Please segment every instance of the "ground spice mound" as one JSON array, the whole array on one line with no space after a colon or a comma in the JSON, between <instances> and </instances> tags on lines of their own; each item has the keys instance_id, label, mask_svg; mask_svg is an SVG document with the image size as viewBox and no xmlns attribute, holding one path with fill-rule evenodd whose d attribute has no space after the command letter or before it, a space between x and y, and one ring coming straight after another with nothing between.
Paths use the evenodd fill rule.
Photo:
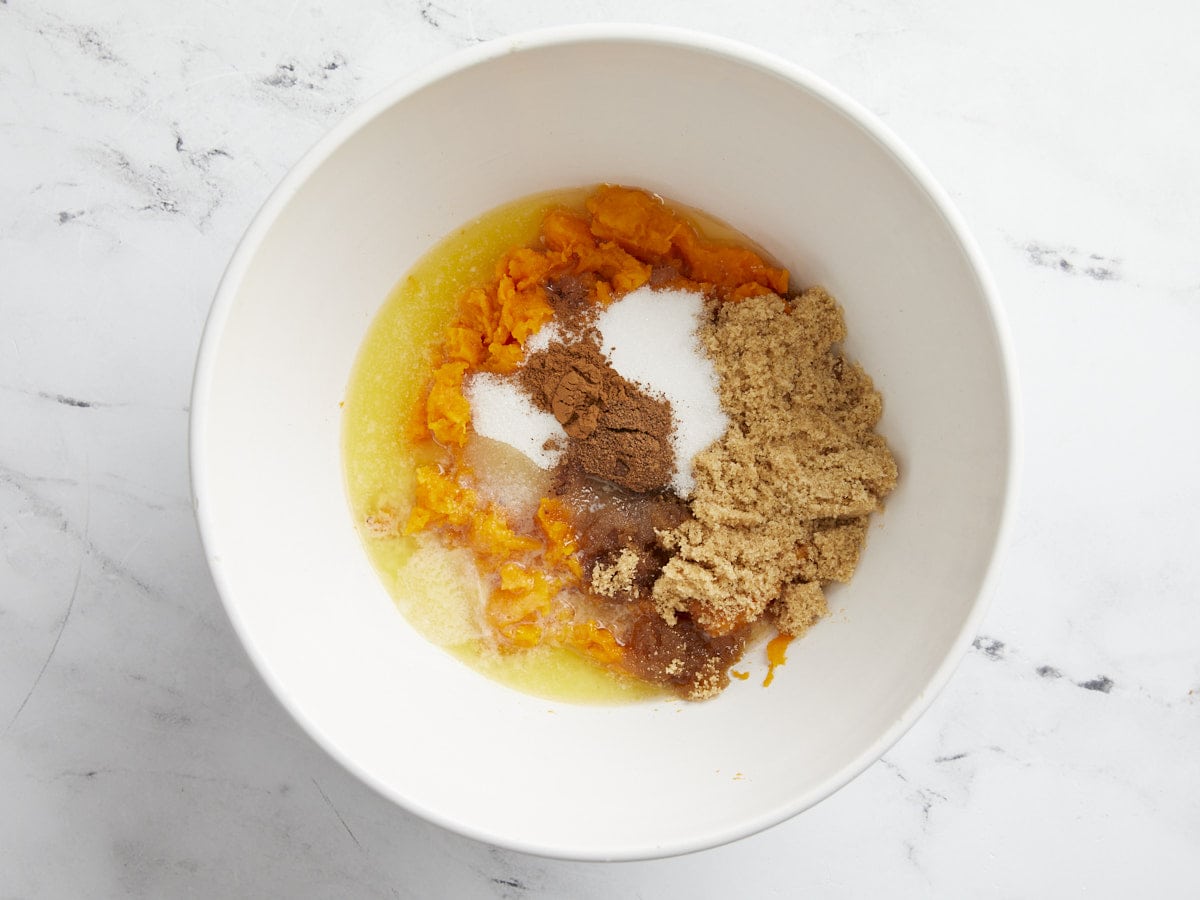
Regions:
<instances>
[{"instance_id":1,"label":"ground spice mound","mask_svg":"<svg viewBox=\"0 0 1200 900\"><path fill-rule=\"evenodd\" d=\"M639 492L656 491L668 485L675 470L674 452L669 441L672 428L672 412L669 402L647 395L643 390L617 373L594 341L587 337L570 343L554 342L546 349L530 356L518 373L519 380L539 407L553 414L569 438L566 456L588 474Z\"/></svg>"},{"instance_id":2,"label":"ground spice mound","mask_svg":"<svg viewBox=\"0 0 1200 900\"><path fill-rule=\"evenodd\" d=\"M788 302L775 295L754 296L736 303L713 304L713 322L702 329L700 337L720 376L720 400L731 421L724 437L696 458L692 517L661 538L675 552L652 589L656 609L669 623L685 612L710 635L728 634L761 617L772 604L782 628L804 630L824 601L815 599L821 584L850 578L866 535L866 518L896 484L897 466L882 437L873 431L882 411L881 400L865 372L832 348L846 336L841 310L826 292L814 287Z\"/></svg>"}]
</instances>

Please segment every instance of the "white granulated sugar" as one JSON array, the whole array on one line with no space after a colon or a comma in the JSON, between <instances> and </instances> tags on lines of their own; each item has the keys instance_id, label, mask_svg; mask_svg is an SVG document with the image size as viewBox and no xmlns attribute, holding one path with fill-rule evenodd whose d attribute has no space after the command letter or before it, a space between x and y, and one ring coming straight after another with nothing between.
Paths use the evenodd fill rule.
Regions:
<instances>
[{"instance_id":1,"label":"white granulated sugar","mask_svg":"<svg viewBox=\"0 0 1200 900\"><path fill-rule=\"evenodd\" d=\"M557 323L552 322L544 326L534 334L527 338L523 347L526 358L547 349L551 343L561 339L561 334Z\"/></svg>"},{"instance_id":2,"label":"white granulated sugar","mask_svg":"<svg viewBox=\"0 0 1200 900\"><path fill-rule=\"evenodd\" d=\"M678 290L657 291L644 287L628 294L605 309L597 319L603 349L617 373L672 403L675 428L673 439L676 456L676 472L671 485L680 496L689 497L694 487L692 466L695 456L723 436L729 420L720 405L716 370L700 344L697 333L703 309L703 299L700 294Z\"/></svg>"},{"instance_id":3,"label":"white granulated sugar","mask_svg":"<svg viewBox=\"0 0 1200 900\"><path fill-rule=\"evenodd\" d=\"M477 434L507 444L520 452L541 468L548 469L557 464L562 449L546 449L547 442L552 441L560 448L566 444L566 434L554 416L536 408L525 392L511 380L489 373L481 373L469 378L465 385L464 394L471 407L471 424Z\"/></svg>"}]
</instances>

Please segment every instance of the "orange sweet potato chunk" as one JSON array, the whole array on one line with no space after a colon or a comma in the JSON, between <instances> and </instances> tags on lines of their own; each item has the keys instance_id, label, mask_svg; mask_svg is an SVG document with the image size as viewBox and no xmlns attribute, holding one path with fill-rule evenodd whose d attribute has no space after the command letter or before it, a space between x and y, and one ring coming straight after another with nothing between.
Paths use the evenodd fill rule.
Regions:
<instances>
[{"instance_id":1,"label":"orange sweet potato chunk","mask_svg":"<svg viewBox=\"0 0 1200 900\"><path fill-rule=\"evenodd\" d=\"M432 383L426 402L426 416L429 430L441 444L451 447L463 447L466 441L466 426L470 416L469 404L462 392L462 383L468 364L462 361L452 361L443 364L434 371Z\"/></svg>"},{"instance_id":2,"label":"orange sweet potato chunk","mask_svg":"<svg viewBox=\"0 0 1200 900\"><path fill-rule=\"evenodd\" d=\"M576 580L582 577L582 569L577 554L578 548L576 532L571 522L571 513L563 502L555 498L544 498L540 502L535 516L535 520L546 540L545 559L548 566L565 568Z\"/></svg>"},{"instance_id":3,"label":"orange sweet potato chunk","mask_svg":"<svg viewBox=\"0 0 1200 900\"><path fill-rule=\"evenodd\" d=\"M615 290L622 294L635 290L648 282L651 274L651 267L623 249L617 243L607 242L595 248L579 248L577 255L576 274L592 273L610 283Z\"/></svg>"},{"instance_id":4,"label":"orange sweet potato chunk","mask_svg":"<svg viewBox=\"0 0 1200 900\"><path fill-rule=\"evenodd\" d=\"M612 633L593 621L565 626L559 634L559 639L566 644L606 665L618 664L623 656L623 649Z\"/></svg>"},{"instance_id":5,"label":"orange sweet potato chunk","mask_svg":"<svg viewBox=\"0 0 1200 900\"><path fill-rule=\"evenodd\" d=\"M506 276L512 279L517 290L521 291L542 284L556 264L544 254L531 248L520 248L509 253L498 266L498 277Z\"/></svg>"},{"instance_id":6,"label":"orange sweet potato chunk","mask_svg":"<svg viewBox=\"0 0 1200 900\"><path fill-rule=\"evenodd\" d=\"M513 531L504 515L491 506L475 514L469 526L469 540L479 556L485 559L506 559L526 554L541 548L540 542L533 538L520 535Z\"/></svg>"},{"instance_id":7,"label":"orange sweet potato chunk","mask_svg":"<svg viewBox=\"0 0 1200 900\"><path fill-rule=\"evenodd\" d=\"M769 266L759 255L748 249L723 245L703 240L690 225L666 207L661 200L643 191L604 185L587 200L587 207L592 216L591 231L598 239L614 243L641 261L654 265L680 263L681 274L687 281L713 287L722 297L742 288L741 299L749 295L747 285L756 284L782 295L787 290L788 276L786 270ZM632 290L614 282L617 291Z\"/></svg>"},{"instance_id":8,"label":"orange sweet potato chunk","mask_svg":"<svg viewBox=\"0 0 1200 900\"><path fill-rule=\"evenodd\" d=\"M588 198L585 204L592 217L591 232L598 238L616 243L645 262L659 262L670 254L676 234L689 226L680 220L658 199L645 192L612 185L604 185Z\"/></svg>"},{"instance_id":9,"label":"orange sweet potato chunk","mask_svg":"<svg viewBox=\"0 0 1200 900\"><path fill-rule=\"evenodd\" d=\"M485 329L483 334L487 342L487 351L481 366L490 371L505 373L513 371L523 357L522 346L528 338L539 330L554 314L545 290L531 273L541 266L524 257L518 261L512 258L502 267L507 271L511 263L518 275L500 274L492 292L472 292L464 302L469 314L468 325L481 321Z\"/></svg>"},{"instance_id":10,"label":"orange sweet potato chunk","mask_svg":"<svg viewBox=\"0 0 1200 900\"><path fill-rule=\"evenodd\" d=\"M460 527L470 521L478 505L476 492L461 486L456 480L445 473L436 465L424 465L416 468L414 506L405 528L405 534L412 534L433 526Z\"/></svg>"},{"instance_id":11,"label":"orange sweet potato chunk","mask_svg":"<svg viewBox=\"0 0 1200 900\"><path fill-rule=\"evenodd\" d=\"M610 304L614 298L611 285L607 282L602 280L597 280L592 289L592 295L596 303L601 306L606 306Z\"/></svg>"},{"instance_id":12,"label":"orange sweet potato chunk","mask_svg":"<svg viewBox=\"0 0 1200 900\"><path fill-rule=\"evenodd\" d=\"M537 645L542 640L542 630L538 623L549 614L553 597L560 589L559 585L539 572L529 570L516 563L506 563L500 569L500 585L490 596L486 605L485 614L488 621L499 634L516 646L529 647Z\"/></svg>"},{"instance_id":13,"label":"orange sweet potato chunk","mask_svg":"<svg viewBox=\"0 0 1200 900\"><path fill-rule=\"evenodd\" d=\"M485 354L485 348L482 334L476 329L462 325L453 325L448 328L442 349L449 360L463 362L470 368L476 367L483 361Z\"/></svg>"},{"instance_id":14,"label":"orange sweet potato chunk","mask_svg":"<svg viewBox=\"0 0 1200 900\"><path fill-rule=\"evenodd\" d=\"M516 370L524 354L520 344L514 343L497 343L490 344L488 358L484 366L484 370L501 374L508 374Z\"/></svg>"},{"instance_id":15,"label":"orange sweet potato chunk","mask_svg":"<svg viewBox=\"0 0 1200 900\"><path fill-rule=\"evenodd\" d=\"M499 310L496 302L494 286L491 290L481 287L470 289L460 303L460 322L456 323L480 333L489 340L499 321Z\"/></svg>"},{"instance_id":16,"label":"orange sweet potato chunk","mask_svg":"<svg viewBox=\"0 0 1200 900\"><path fill-rule=\"evenodd\" d=\"M680 233L676 245L687 266L689 276L696 281L712 284L720 290L727 292L747 283L757 283L779 294L787 293L788 271L768 266L759 255L745 248L717 245L702 241L689 229L687 233Z\"/></svg>"},{"instance_id":17,"label":"orange sweet potato chunk","mask_svg":"<svg viewBox=\"0 0 1200 900\"><path fill-rule=\"evenodd\" d=\"M493 506L481 504L476 492L460 484L455 477L434 464L417 467L413 509L404 531L409 535L434 526L462 532L479 558L504 561L540 549L541 543L536 539L518 534L509 525L505 516Z\"/></svg>"},{"instance_id":18,"label":"orange sweet potato chunk","mask_svg":"<svg viewBox=\"0 0 1200 900\"><path fill-rule=\"evenodd\" d=\"M575 248L594 247L595 242L590 230L588 220L568 210L556 209L548 213L543 221L542 230L543 241L548 248L561 254L570 254Z\"/></svg>"},{"instance_id":19,"label":"orange sweet potato chunk","mask_svg":"<svg viewBox=\"0 0 1200 900\"><path fill-rule=\"evenodd\" d=\"M547 297L545 289L538 285L532 285L517 290L507 297L501 310L500 325L516 342L523 345L528 338L539 330L554 314Z\"/></svg>"}]
</instances>

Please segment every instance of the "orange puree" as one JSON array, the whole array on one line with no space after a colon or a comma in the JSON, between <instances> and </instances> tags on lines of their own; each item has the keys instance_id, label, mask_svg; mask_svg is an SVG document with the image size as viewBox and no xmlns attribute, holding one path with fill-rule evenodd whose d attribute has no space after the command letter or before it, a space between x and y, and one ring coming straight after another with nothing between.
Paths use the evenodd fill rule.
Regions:
<instances>
[{"instance_id":1,"label":"orange puree","mask_svg":"<svg viewBox=\"0 0 1200 900\"><path fill-rule=\"evenodd\" d=\"M791 635L779 634L767 643L767 655L769 668L763 682L764 687L769 686L773 680L775 669L786 663L786 651L788 646L793 639Z\"/></svg>"}]
</instances>

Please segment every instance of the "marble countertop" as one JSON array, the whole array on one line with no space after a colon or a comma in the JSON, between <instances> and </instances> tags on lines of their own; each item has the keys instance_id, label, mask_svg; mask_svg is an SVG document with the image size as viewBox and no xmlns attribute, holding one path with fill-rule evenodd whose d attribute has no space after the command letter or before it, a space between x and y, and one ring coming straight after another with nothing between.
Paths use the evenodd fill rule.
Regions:
<instances>
[{"instance_id":1,"label":"marble countertop","mask_svg":"<svg viewBox=\"0 0 1200 900\"><path fill-rule=\"evenodd\" d=\"M1200 6L1182 1L1142 5L1061 0L957 4L927 0L730 4L665 0L277 2L0 0L0 844L0 897L311 897L456 898L1072 896L1196 896L1200 891L1200 484L1197 474L1200 303ZM1024 395L1025 464L1014 533L988 617L973 650L926 716L875 766L820 806L743 842L679 859L612 865L548 861L488 847L433 827L388 804L327 758L282 711L244 657L208 576L190 509L185 448L192 364L208 306L230 251L267 192L311 143L350 108L395 78L477 41L538 26L603 19L685 25L741 39L805 65L875 110L931 167L974 228L1005 298Z\"/></svg>"}]
</instances>

